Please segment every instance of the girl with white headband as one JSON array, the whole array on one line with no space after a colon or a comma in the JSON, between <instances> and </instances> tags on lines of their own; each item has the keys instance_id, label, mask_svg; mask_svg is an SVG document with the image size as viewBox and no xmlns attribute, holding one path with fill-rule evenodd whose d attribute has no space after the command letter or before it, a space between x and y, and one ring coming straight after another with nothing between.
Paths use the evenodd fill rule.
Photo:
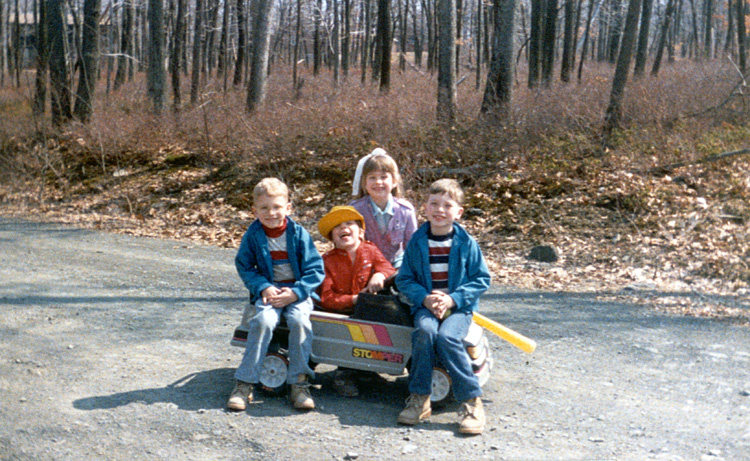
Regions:
<instances>
[{"instance_id":1,"label":"girl with white headband","mask_svg":"<svg viewBox=\"0 0 750 461\"><path fill-rule=\"evenodd\" d=\"M412 204L403 198L403 189L402 180L396 162L381 148L376 148L373 152L361 159L358 163L353 182L353 195L357 198L350 203L365 219L365 239L375 244L394 267L398 268L401 264L405 247L417 227L416 213Z\"/></svg>"}]
</instances>

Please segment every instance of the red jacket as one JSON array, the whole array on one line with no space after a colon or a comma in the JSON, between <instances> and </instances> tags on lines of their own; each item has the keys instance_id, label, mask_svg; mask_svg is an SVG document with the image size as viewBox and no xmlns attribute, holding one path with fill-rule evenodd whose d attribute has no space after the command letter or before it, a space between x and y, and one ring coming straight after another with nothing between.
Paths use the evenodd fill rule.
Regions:
<instances>
[{"instance_id":1,"label":"red jacket","mask_svg":"<svg viewBox=\"0 0 750 461\"><path fill-rule=\"evenodd\" d=\"M387 261L378 248L369 241L363 241L358 248L353 264L348 254L345 250L334 248L323 255L325 270L325 278L319 289L321 301L321 307L325 310L340 313L352 313L354 305L353 298L365 288L372 275L376 273L383 273L387 279L396 272L391 263Z\"/></svg>"}]
</instances>

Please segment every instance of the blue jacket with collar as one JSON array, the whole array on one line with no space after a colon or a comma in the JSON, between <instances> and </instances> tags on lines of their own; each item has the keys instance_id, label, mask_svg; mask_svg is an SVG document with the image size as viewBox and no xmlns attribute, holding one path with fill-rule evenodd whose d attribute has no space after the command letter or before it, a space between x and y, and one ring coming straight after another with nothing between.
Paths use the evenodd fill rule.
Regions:
<instances>
[{"instance_id":1,"label":"blue jacket with collar","mask_svg":"<svg viewBox=\"0 0 750 461\"><path fill-rule=\"evenodd\" d=\"M460 224L454 222L453 227L454 231L452 244L449 256L449 294L457 304L453 312L473 312L477 309L479 297L489 288L491 276L478 244ZM419 308L423 308L422 304L426 296L432 292L432 279L429 260L428 233L431 225L427 222L421 226L413 235L407 246L403 262L396 278L396 284L399 290L406 295L412 304L412 314L416 313Z\"/></svg>"},{"instance_id":2,"label":"blue jacket with collar","mask_svg":"<svg viewBox=\"0 0 750 461\"><path fill-rule=\"evenodd\" d=\"M257 218L250 226L244 235L239 249L235 259L235 265L240 277L250 293L251 302L255 302L266 288L273 286L273 266L267 238L260 222ZM286 238L287 242L287 252L296 281L291 288L300 300L307 299L322 282L325 275L323 261L313 242L312 238L306 230L291 219L287 217Z\"/></svg>"}]
</instances>

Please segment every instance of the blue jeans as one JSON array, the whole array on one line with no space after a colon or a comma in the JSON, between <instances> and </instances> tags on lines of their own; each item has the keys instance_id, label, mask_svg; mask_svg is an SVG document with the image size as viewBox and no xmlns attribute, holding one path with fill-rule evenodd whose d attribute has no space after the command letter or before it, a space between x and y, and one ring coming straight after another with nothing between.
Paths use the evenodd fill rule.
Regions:
<instances>
[{"instance_id":1,"label":"blue jeans","mask_svg":"<svg viewBox=\"0 0 750 461\"><path fill-rule=\"evenodd\" d=\"M432 393L432 372L438 358L451 378L454 395L457 401L462 402L480 396L482 392L477 378L473 371L469 358L463 343L463 338L467 335L472 319L472 314L460 312L452 314L441 322L429 311L425 308L420 308L415 315L412 337L412 361L411 365L409 389L411 394L426 395Z\"/></svg>"},{"instance_id":2,"label":"blue jeans","mask_svg":"<svg viewBox=\"0 0 750 461\"><path fill-rule=\"evenodd\" d=\"M255 384L259 383L263 364L274 330L283 314L290 332L288 345L289 361L287 383L296 383L299 374L305 374L314 378L314 372L309 366L309 359L312 347L312 328L310 317L313 307L312 299L308 298L278 309L263 303L262 298L255 302L256 313L250 320L246 348L240 365L236 370L235 379Z\"/></svg>"}]
</instances>

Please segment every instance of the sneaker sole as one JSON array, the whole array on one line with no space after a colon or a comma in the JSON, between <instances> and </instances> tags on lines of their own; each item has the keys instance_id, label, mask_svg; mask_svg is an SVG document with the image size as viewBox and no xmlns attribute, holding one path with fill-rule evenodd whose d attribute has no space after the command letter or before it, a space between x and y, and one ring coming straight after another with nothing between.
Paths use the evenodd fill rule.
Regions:
<instances>
[{"instance_id":1,"label":"sneaker sole","mask_svg":"<svg viewBox=\"0 0 750 461\"><path fill-rule=\"evenodd\" d=\"M479 427L481 428L459 428L459 433L467 435L480 435L483 431L484 427Z\"/></svg>"},{"instance_id":2,"label":"sneaker sole","mask_svg":"<svg viewBox=\"0 0 750 461\"><path fill-rule=\"evenodd\" d=\"M410 425L416 425L424 421L430 417L431 415L431 410L430 410L420 415L419 419L415 421L410 419L408 420L404 418L399 417L397 421L398 421L399 424Z\"/></svg>"},{"instance_id":3,"label":"sneaker sole","mask_svg":"<svg viewBox=\"0 0 750 461\"><path fill-rule=\"evenodd\" d=\"M241 411L246 410L246 405L242 404L227 404L227 408L230 410L235 411Z\"/></svg>"}]
</instances>

